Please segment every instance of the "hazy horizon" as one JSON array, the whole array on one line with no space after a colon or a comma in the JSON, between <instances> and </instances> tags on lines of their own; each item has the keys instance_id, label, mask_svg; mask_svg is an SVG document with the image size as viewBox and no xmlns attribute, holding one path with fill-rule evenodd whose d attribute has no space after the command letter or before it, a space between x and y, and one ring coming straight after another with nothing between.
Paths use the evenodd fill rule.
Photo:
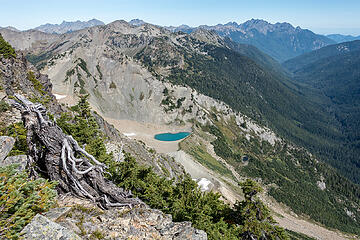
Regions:
<instances>
[{"instance_id":1,"label":"hazy horizon","mask_svg":"<svg viewBox=\"0 0 360 240\"><path fill-rule=\"evenodd\" d=\"M282 22L288 22L295 27L299 26L304 29L308 29L319 34L329 34L360 35L360 20L357 16L360 9L360 1L350 0L340 2L330 0L326 1L320 0L315 2L307 0L301 2L291 2L283 0L274 1L256 0L225 0L221 2L213 0L188 1L156 0L152 1L138 0L130 1L126 0L84 1L74 1L64 0L60 2L51 2L41 0L35 1L16 0L1 2L2 12L0 19L0 27L12 26L20 30L28 30L47 23L59 24L63 21L74 21L78 20L85 21L95 18L107 23L117 20L141 19L152 24L164 26L177 26L184 24L191 26L223 24L229 22L241 23L251 19L262 19L271 23Z\"/></svg>"}]
</instances>

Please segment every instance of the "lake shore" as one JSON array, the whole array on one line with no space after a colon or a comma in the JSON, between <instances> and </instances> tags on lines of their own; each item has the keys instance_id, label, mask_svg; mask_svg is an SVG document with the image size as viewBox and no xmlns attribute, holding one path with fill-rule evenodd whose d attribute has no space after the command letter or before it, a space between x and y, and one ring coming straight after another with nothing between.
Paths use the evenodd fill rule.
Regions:
<instances>
[{"instance_id":1,"label":"lake shore","mask_svg":"<svg viewBox=\"0 0 360 240\"><path fill-rule=\"evenodd\" d=\"M128 120L121 120L109 118L103 118L111 124L118 130L122 133L130 138L143 141L149 146L153 148L160 153L168 153L178 151L179 147L178 145L181 140L173 141L160 141L155 139L154 136L157 134L166 133L191 132L192 130L191 124L187 124L183 126L163 125L156 124L150 123L141 123L136 121Z\"/></svg>"}]
</instances>

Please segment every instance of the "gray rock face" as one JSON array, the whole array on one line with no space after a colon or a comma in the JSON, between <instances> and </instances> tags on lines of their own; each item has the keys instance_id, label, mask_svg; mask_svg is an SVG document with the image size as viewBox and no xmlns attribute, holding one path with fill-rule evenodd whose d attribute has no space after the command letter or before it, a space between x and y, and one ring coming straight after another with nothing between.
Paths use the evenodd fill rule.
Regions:
<instances>
[{"instance_id":1,"label":"gray rock face","mask_svg":"<svg viewBox=\"0 0 360 240\"><path fill-rule=\"evenodd\" d=\"M63 207L59 208L54 208L43 214L46 217L52 221L56 221L67 214L71 211L71 208L69 207Z\"/></svg>"},{"instance_id":2,"label":"gray rock face","mask_svg":"<svg viewBox=\"0 0 360 240\"><path fill-rule=\"evenodd\" d=\"M10 156L5 159L6 160L0 161L0 166L5 166L13 164L19 164L18 170L20 171L25 170L26 165L27 161L27 156L25 155L19 155L15 156Z\"/></svg>"},{"instance_id":3,"label":"gray rock face","mask_svg":"<svg viewBox=\"0 0 360 240\"><path fill-rule=\"evenodd\" d=\"M44 51L41 46L41 43L46 44L50 44L59 39L59 35L55 34L50 34L34 30L30 30L21 32L17 31L9 30L11 29L2 28L1 30L0 28L0 33L4 38L5 39L11 39L10 45L11 44L15 49L16 50L22 50L29 49L34 47L38 47L41 49L38 51Z\"/></svg>"},{"instance_id":4,"label":"gray rock face","mask_svg":"<svg viewBox=\"0 0 360 240\"><path fill-rule=\"evenodd\" d=\"M164 239L174 239L178 240L183 239L204 240L207 239L207 235L204 231L195 229L192 227L190 222L186 222L174 223L170 215L164 215L161 211L157 210L143 209L134 209L124 216L122 220L123 223L138 223L136 222L142 223L143 226L147 226L144 228L129 228L130 231L126 233L136 234L136 236L140 236L146 238L148 234L142 229L148 229L146 230L155 234L159 233L160 236Z\"/></svg>"},{"instance_id":5,"label":"gray rock face","mask_svg":"<svg viewBox=\"0 0 360 240\"><path fill-rule=\"evenodd\" d=\"M147 23L140 19L131 19L133 20L129 21L129 24L136 26L140 26L145 24Z\"/></svg>"},{"instance_id":6,"label":"gray rock face","mask_svg":"<svg viewBox=\"0 0 360 240\"><path fill-rule=\"evenodd\" d=\"M114 239L118 240L133 239L156 239L163 240L172 239L181 240L185 239L194 240L207 240L207 235L204 231L193 228L190 222L173 222L171 215L165 214L161 211L147 208L136 208L132 209L124 208L115 208L107 210L101 210L89 201L67 196L66 198L58 202L60 206L72 206L71 212L64 217L60 218L57 223L81 235L83 239L94 239L94 235L101 236L105 239Z\"/></svg>"},{"instance_id":7,"label":"gray rock face","mask_svg":"<svg viewBox=\"0 0 360 240\"><path fill-rule=\"evenodd\" d=\"M27 240L31 240L35 239L40 240L80 240L81 238L73 232L58 224L49 220L49 219L39 214L37 214L33 219L22 231L23 235L23 239Z\"/></svg>"},{"instance_id":8,"label":"gray rock face","mask_svg":"<svg viewBox=\"0 0 360 240\"><path fill-rule=\"evenodd\" d=\"M0 136L0 165L7 156L12 149L15 142L15 139L11 137L5 136Z\"/></svg>"}]
</instances>

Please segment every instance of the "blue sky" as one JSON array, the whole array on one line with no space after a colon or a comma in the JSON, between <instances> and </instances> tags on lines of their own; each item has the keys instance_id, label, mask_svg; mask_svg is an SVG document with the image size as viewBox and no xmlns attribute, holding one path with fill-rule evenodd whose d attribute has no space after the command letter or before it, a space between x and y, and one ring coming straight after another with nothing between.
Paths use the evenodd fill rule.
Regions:
<instances>
[{"instance_id":1,"label":"blue sky","mask_svg":"<svg viewBox=\"0 0 360 240\"><path fill-rule=\"evenodd\" d=\"M22 30L32 28L45 23L61 23L62 21L87 20L96 18L107 23L119 19L130 20L136 18L142 19L147 22L162 25L175 25L186 24L192 26L196 26L204 24L211 25L233 21L240 23L253 18L258 18L266 20L272 23L279 22L288 22L295 26L309 29L321 34L336 33L360 35L360 0L300 0L224 0L220 1L210 0L119 0L63 0L59 1L45 0L0 0L0 26L13 26Z\"/></svg>"}]
</instances>

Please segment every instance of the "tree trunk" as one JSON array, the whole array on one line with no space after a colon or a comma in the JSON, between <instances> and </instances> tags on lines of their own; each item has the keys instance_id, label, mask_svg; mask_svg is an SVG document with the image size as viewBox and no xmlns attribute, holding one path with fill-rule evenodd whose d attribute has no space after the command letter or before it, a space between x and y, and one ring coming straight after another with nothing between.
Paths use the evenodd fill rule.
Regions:
<instances>
[{"instance_id":1,"label":"tree trunk","mask_svg":"<svg viewBox=\"0 0 360 240\"><path fill-rule=\"evenodd\" d=\"M46 113L46 109L40 104L35 104L29 101L23 96L15 94L15 99L12 104L21 111L24 125L27 130L27 141L29 148L29 159L27 167L30 171L31 177L43 176L51 180L58 181L58 191L61 193L71 193L78 196L88 198L97 203L103 208L127 206L132 207L135 205L143 204L139 199L133 198L130 192L118 187L111 182L104 178L103 173L106 168L106 166L98 161L91 155L81 148L76 141L71 136L67 136L57 124L48 120Z\"/></svg>"}]
</instances>

